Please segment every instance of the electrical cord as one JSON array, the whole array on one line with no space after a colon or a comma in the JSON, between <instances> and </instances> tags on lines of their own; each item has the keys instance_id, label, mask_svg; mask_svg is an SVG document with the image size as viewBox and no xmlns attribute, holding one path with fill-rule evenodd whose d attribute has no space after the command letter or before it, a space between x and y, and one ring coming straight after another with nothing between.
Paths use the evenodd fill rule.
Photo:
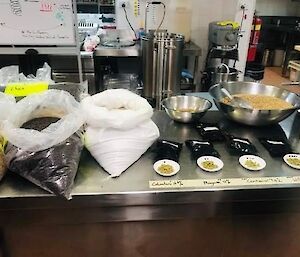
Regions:
<instances>
[{"instance_id":1,"label":"electrical cord","mask_svg":"<svg viewBox=\"0 0 300 257\"><path fill-rule=\"evenodd\" d=\"M135 40L137 40L136 34L134 29L131 24L129 20L125 6L122 5L123 11L124 9L125 17L126 19L132 31L133 31Z\"/></svg>"},{"instance_id":2,"label":"electrical cord","mask_svg":"<svg viewBox=\"0 0 300 257\"><path fill-rule=\"evenodd\" d=\"M162 19L159 25L155 31L156 33L159 30L165 18L166 11L166 7L164 3L159 1L154 1L150 2L147 2L145 10L145 31L147 34L147 28L148 30L147 23L147 19L149 10L149 6L152 5L163 5L164 11Z\"/></svg>"},{"instance_id":3,"label":"electrical cord","mask_svg":"<svg viewBox=\"0 0 300 257\"><path fill-rule=\"evenodd\" d=\"M163 5L164 10L162 19L159 25L156 30L156 32L159 30L165 18L166 11L166 7L164 3L162 2L159 3L162 5Z\"/></svg>"},{"instance_id":4,"label":"electrical cord","mask_svg":"<svg viewBox=\"0 0 300 257\"><path fill-rule=\"evenodd\" d=\"M241 35L243 23L245 18L245 8L243 5L242 10L242 17L240 25L240 28L238 32L238 38L237 45L237 49L239 49L239 43ZM236 66L237 59L236 61L235 59L233 67L234 69Z\"/></svg>"},{"instance_id":5,"label":"electrical cord","mask_svg":"<svg viewBox=\"0 0 300 257\"><path fill-rule=\"evenodd\" d=\"M240 25L239 33L241 33L244 20L245 20L245 6L242 6L242 17Z\"/></svg>"}]
</instances>

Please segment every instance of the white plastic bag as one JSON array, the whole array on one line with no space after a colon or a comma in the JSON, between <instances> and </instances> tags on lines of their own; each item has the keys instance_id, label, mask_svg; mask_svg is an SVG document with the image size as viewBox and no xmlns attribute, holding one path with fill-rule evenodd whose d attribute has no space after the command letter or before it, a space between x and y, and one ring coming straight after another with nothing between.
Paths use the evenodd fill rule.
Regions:
<instances>
[{"instance_id":1,"label":"white plastic bag","mask_svg":"<svg viewBox=\"0 0 300 257\"><path fill-rule=\"evenodd\" d=\"M35 76L32 74L26 76L22 73L19 73L19 67L17 66L10 66L4 67L0 69L0 85L3 86L7 86L5 85L9 83L26 82L35 82L40 81L47 82L50 84L55 82L51 79L51 67L46 63L44 63L43 67L39 68L37 71Z\"/></svg>"},{"instance_id":2,"label":"white plastic bag","mask_svg":"<svg viewBox=\"0 0 300 257\"><path fill-rule=\"evenodd\" d=\"M125 89L113 89L85 98L82 102L87 121L87 127L85 137L85 145L92 155L105 170L113 177L117 177L130 166L141 157L141 156L153 143L159 136L159 131L157 127L151 119L153 112L152 108L145 99Z\"/></svg>"},{"instance_id":3,"label":"white plastic bag","mask_svg":"<svg viewBox=\"0 0 300 257\"><path fill-rule=\"evenodd\" d=\"M2 126L2 122L10 117L12 117L13 112L15 111L15 107L16 101L14 97L10 95L5 94L1 92L0 93L0 116L1 128Z\"/></svg>"},{"instance_id":4,"label":"white plastic bag","mask_svg":"<svg viewBox=\"0 0 300 257\"><path fill-rule=\"evenodd\" d=\"M19 72L19 67L14 65L10 66L7 66L0 69L0 84L1 86L5 86L6 84L10 82L15 82L13 81L18 80Z\"/></svg>"},{"instance_id":5,"label":"white plastic bag","mask_svg":"<svg viewBox=\"0 0 300 257\"><path fill-rule=\"evenodd\" d=\"M54 83L54 82L51 78L51 67L48 65L49 64L45 62L42 68L39 68L36 73L35 79L39 81L45 81L50 83Z\"/></svg>"},{"instance_id":6,"label":"white plastic bag","mask_svg":"<svg viewBox=\"0 0 300 257\"><path fill-rule=\"evenodd\" d=\"M5 174L7 169L5 161L4 150L6 144L6 140L3 136L3 132L2 130L4 121L13 115L13 112L15 109L16 102L14 97L9 95L3 94L5 93L0 92L0 141L0 180L2 179Z\"/></svg>"},{"instance_id":7,"label":"white plastic bag","mask_svg":"<svg viewBox=\"0 0 300 257\"><path fill-rule=\"evenodd\" d=\"M82 101L85 112L87 124L92 127L101 128L111 128L120 129L124 130L134 128L139 124L150 119L153 114L153 110L147 100L125 89L111 89L94 95L86 98Z\"/></svg>"},{"instance_id":8,"label":"white plastic bag","mask_svg":"<svg viewBox=\"0 0 300 257\"><path fill-rule=\"evenodd\" d=\"M84 50L88 52L93 52L97 46L100 42L100 38L96 35L92 36L87 36L85 39L83 46Z\"/></svg>"},{"instance_id":9,"label":"white plastic bag","mask_svg":"<svg viewBox=\"0 0 300 257\"><path fill-rule=\"evenodd\" d=\"M25 151L30 151L34 152L44 150L64 141L80 129L84 122L84 116L83 116L80 104L67 92L60 90L49 90L42 93L29 95L18 102L15 106L14 113L8 120L3 123L3 133L9 142ZM53 117L54 113L55 116L60 118L60 120L41 131L20 128L24 123L35 118L46 117Z\"/></svg>"}]
</instances>

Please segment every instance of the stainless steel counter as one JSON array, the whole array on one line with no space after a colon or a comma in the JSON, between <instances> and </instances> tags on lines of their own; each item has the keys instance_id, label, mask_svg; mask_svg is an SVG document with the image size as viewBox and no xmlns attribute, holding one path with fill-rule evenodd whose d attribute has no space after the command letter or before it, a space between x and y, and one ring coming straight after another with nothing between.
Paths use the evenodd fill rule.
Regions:
<instances>
[{"instance_id":1,"label":"stainless steel counter","mask_svg":"<svg viewBox=\"0 0 300 257\"><path fill-rule=\"evenodd\" d=\"M139 44L135 44L134 46L119 48L107 47L99 45L95 50L94 52L94 56L96 56L101 57L99 56L106 57L135 57L140 56L140 46Z\"/></svg>"},{"instance_id":2,"label":"stainless steel counter","mask_svg":"<svg viewBox=\"0 0 300 257\"><path fill-rule=\"evenodd\" d=\"M136 45L128 47L118 48L105 47L100 45L95 49L94 54L95 59L98 59L108 57L119 57L122 59L128 57L140 57L142 53L141 46L138 42ZM199 46L192 42L190 42L185 44L183 52L184 57L188 58L192 58L193 64L193 68L194 83L198 84L197 83L198 79L198 68L199 58L202 54L202 50ZM195 87L199 89L198 86ZM100 89L102 89L101 87L100 85ZM102 76L101 74L100 77Z\"/></svg>"},{"instance_id":3,"label":"stainless steel counter","mask_svg":"<svg viewBox=\"0 0 300 257\"><path fill-rule=\"evenodd\" d=\"M181 169L178 174L170 178L164 178L155 173L152 167L153 154L150 150L118 178L110 178L106 173L89 154L86 150L82 153L82 158L72 194L73 198L70 202L51 195L19 177L9 173L0 184L0 220L4 221L6 216L10 215L10 221L19 220L20 212L32 222L47 223L68 222L89 222L127 220L165 219L189 216L198 216L225 215L235 213L247 213L267 211L274 211L274 205L278 212L286 210L286 205L292 201L293 211L300 210L300 184L270 184L266 183L217 187L212 186L185 188L171 188L151 189L148 181L181 180L213 180L237 178L247 178L251 179L271 177L300 177L300 172L289 167L280 159L272 159L256 138L265 135L287 135L295 150L299 152L300 117L295 114L278 125L261 128L242 126L224 119L214 108L203 117L203 121L218 122L223 129L235 135L249 138L256 146L260 155L267 161L267 167L261 172L250 172L242 168L238 162L238 157L229 155L223 143L215 144L225 165L222 171L212 174L201 171L190 157L189 151L184 146L180 158ZM188 139L200 139L197 132L191 125L175 123L163 112L155 112L153 119L160 128L161 138L183 142ZM65 215L61 215L55 211L63 208ZM260 205L253 208L253 204L259 201ZM35 215L45 218L36 220ZM234 205L238 205L241 207L232 209ZM90 207L94 211L87 211ZM285 205L281 204L284 199ZM272 208L267 204L271 204Z\"/></svg>"},{"instance_id":4,"label":"stainless steel counter","mask_svg":"<svg viewBox=\"0 0 300 257\"><path fill-rule=\"evenodd\" d=\"M267 166L264 171L252 173L243 169L238 163L238 158L234 156L229 155L223 143L219 143L215 144L216 149L220 152L225 165L222 171L218 173L211 174L201 171L197 166L195 162L190 159L188 150L184 147L180 158L181 170L178 174L171 178L172 180L223 178L255 177L288 176L296 176L300 175L299 171L288 167L279 159L271 158L267 152L257 140L258 136L268 135L270 130L274 134L281 134L285 131L288 136L293 139L293 144L297 149L299 142L299 136L300 132L292 128L299 121L299 117L293 116L287 119L279 125L259 128L242 126L222 118L219 112L214 110L207 113L203 120L214 122L218 121L225 130L236 135L249 138L257 147L260 155L266 160ZM83 155L75 185L72 195L99 195L127 193L152 193L174 191L178 192L178 190L155 190L149 188L149 181L158 180L166 180L166 178L162 177L155 173L152 167L152 154L149 150L145 155L118 178L109 178L108 174L100 167L89 154L85 151ZM160 129L161 134L161 138L183 142L188 139L200 139L200 137L195 129L190 125L173 122L163 111L155 113L153 119ZM36 189L36 187L16 177L9 176L1 183L0 190L0 198L42 196L49 196L44 191ZM183 192L194 191L201 191L204 190L200 188L189 190L191 189L178 189ZM268 188L271 186L265 185L261 185L253 188ZM240 187L238 186L234 189L247 189L247 186ZM207 188L203 191L214 191L214 188ZM282 185L279 187L294 187L291 185Z\"/></svg>"},{"instance_id":5,"label":"stainless steel counter","mask_svg":"<svg viewBox=\"0 0 300 257\"><path fill-rule=\"evenodd\" d=\"M225 166L221 172L212 174L201 171L197 166L195 161L191 160L188 149L184 147L180 157L181 170L178 174L170 178L165 178L155 173L152 167L153 154L149 151L136 163L125 172L118 178L112 179L94 162L90 160L88 155L84 155L84 160L80 168L80 172L74 190L74 195L89 194L116 194L123 193L127 194L136 193L158 193L169 192L212 191L217 191L212 187L199 188L153 189L149 189L149 181L162 180L213 179L248 178L278 177L291 176L300 176L299 171L288 167L281 159L272 159L257 139L258 136L268 136L271 129L273 135L284 135L283 126L291 138L299 139L300 131L290 131L292 125L294 121L292 117L281 125L264 128L252 128L240 126L221 118L218 111L210 111L203 120L212 122L220 120L221 127L228 132L240 136L248 138L255 144L259 152L259 155L263 157L267 163L267 167L262 172L250 172L241 167L238 162L238 157L229 155L223 143L218 143L214 145L221 155ZM201 139L196 130L189 125L176 123L169 119L164 112L159 112L154 115L153 119L160 129L161 134L161 138L182 142L188 139ZM295 185L272 185L262 184L253 186L251 185L236 186L220 188L217 190L228 190L232 189L239 190L263 188L286 187L295 187ZM295 122L300 122L299 116ZM299 144L293 140L295 145Z\"/></svg>"},{"instance_id":6,"label":"stainless steel counter","mask_svg":"<svg viewBox=\"0 0 300 257\"><path fill-rule=\"evenodd\" d=\"M197 166L195 161L191 160L188 149L184 147L180 158L181 170L178 174L170 178L165 178L155 173L152 167L153 154L149 150L145 155L118 178L110 178L106 172L102 169L86 151L84 151L72 195L98 195L144 193L176 192L205 191L213 191L217 190L211 187L191 189L187 188L173 189L162 189L158 190L149 188L149 181L164 180L206 179L251 178L275 177L292 176L299 176L300 174L297 170L290 168L280 159L271 158L267 152L257 140L257 136L268 135L268 131L272 128L272 134L280 134L284 133L283 127L287 130L289 137L298 140L294 144L298 144L299 131L290 131L292 125L294 121L294 116L288 119L280 125L264 128L253 128L240 126L224 119L220 119L220 115L218 111L209 111L203 120L212 122L220 120L221 126L227 131L236 135L248 138L255 144L258 149L259 153L267 162L267 166L262 172L250 172L241 167L238 162L238 157L229 155L223 142L215 144L216 148L220 153L225 166L221 172L211 174L200 170ZM176 123L169 119L167 115L162 111L154 114L153 120L158 124L161 134L161 138L183 142L188 139L200 139L200 137L195 129L189 125ZM17 177L8 176L0 186L0 198L49 196L48 194L27 183ZM238 186L218 188L218 190L261 188L288 187L295 187L295 185L266 185L262 184L257 186ZM296 121L299 122L299 116Z\"/></svg>"},{"instance_id":7,"label":"stainless steel counter","mask_svg":"<svg viewBox=\"0 0 300 257\"><path fill-rule=\"evenodd\" d=\"M300 189L287 184L282 187L264 186L265 189L250 189L210 190L198 188L191 190L149 190L148 180L163 180L152 169L151 152L147 153L136 163L117 179L109 179L106 174L88 154L84 152L73 192L74 200L68 201L46 194L18 177L8 176L0 183L0 214L1 248L3 256L22 257L41 256L45 257L56 256L72 257L121 256L125 257L140 256L169 256L177 257L182 256L196 257L201 256L222 256L226 257L241 256L284 256L289 252L291 257L299 256L299 244L295 238L299 238ZM273 161L258 143L254 140L261 154L269 164L264 172L250 173L240 169L236 157L229 157L221 143L216 145L226 165L222 172L210 175L200 171L190 159L186 148L183 149L180 161L182 169L174 179L188 179L211 178L297 175L300 173L284 166L280 160ZM283 129L295 146L299 144L299 116L296 120L292 117L278 126L266 128L259 132L257 129L235 126L231 123L220 119L220 125L236 134L254 136L260 134L281 133ZM173 123L164 113L155 113L154 120L159 124L163 137L181 141L188 138L198 138L197 132L186 125ZM212 111L203 119L217 121L220 117L216 111Z\"/></svg>"}]
</instances>

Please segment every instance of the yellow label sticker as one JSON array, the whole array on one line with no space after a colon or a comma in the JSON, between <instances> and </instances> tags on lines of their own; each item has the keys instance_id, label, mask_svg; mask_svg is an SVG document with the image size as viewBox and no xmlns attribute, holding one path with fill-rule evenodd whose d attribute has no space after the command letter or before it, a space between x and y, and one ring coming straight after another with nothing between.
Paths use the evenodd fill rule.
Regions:
<instances>
[{"instance_id":1,"label":"yellow label sticker","mask_svg":"<svg viewBox=\"0 0 300 257\"><path fill-rule=\"evenodd\" d=\"M234 30L235 29L236 29L240 27L239 23L234 21L226 20L227 21L223 21L217 22L217 25L222 26L232 26Z\"/></svg>"},{"instance_id":2,"label":"yellow label sticker","mask_svg":"<svg viewBox=\"0 0 300 257\"><path fill-rule=\"evenodd\" d=\"M49 85L48 84L47 82L20 82L18 83L11 83L7 84L5 89L4 93L15 96L16 97L23 97L31 94L36 93L42 92L48 90Z\"/></svg>"},{"instance_id":3,"label":"yellow label sticker","mask_svg":"<svg viewBox=\"0 0 300 257\"><path fill-rule=\"evenodd\" d=\"M0 135L0 153L3 152L4 152L5 147L7 143L7 141L4 137Z\"/></svg>"},{"instance_id":4,"label":"yellow label sticker","mask_svg":"<svg viewBox=\"0 0 300 257\"><path fill-rule=\"evenodd\" d=\"M256 31L261 30L261 24L257 25L256 24L255 29Z\"/></svg>"}]
</instances>

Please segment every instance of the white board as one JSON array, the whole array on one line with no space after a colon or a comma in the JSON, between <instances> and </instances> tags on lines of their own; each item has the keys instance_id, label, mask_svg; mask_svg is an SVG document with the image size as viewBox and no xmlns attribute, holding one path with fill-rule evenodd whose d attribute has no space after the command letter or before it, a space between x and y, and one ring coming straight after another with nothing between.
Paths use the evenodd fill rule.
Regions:
<instances>
[{"instance_id":1,"label":"white board","mask_svg":"<svg viewBox=\"0 0 300 257\"><path fill-rule=\"evenodd\" d=\"M75 45L74 18L72 4L72 0L0 0L0 45Z\"/></svg>"}]
</instances>

